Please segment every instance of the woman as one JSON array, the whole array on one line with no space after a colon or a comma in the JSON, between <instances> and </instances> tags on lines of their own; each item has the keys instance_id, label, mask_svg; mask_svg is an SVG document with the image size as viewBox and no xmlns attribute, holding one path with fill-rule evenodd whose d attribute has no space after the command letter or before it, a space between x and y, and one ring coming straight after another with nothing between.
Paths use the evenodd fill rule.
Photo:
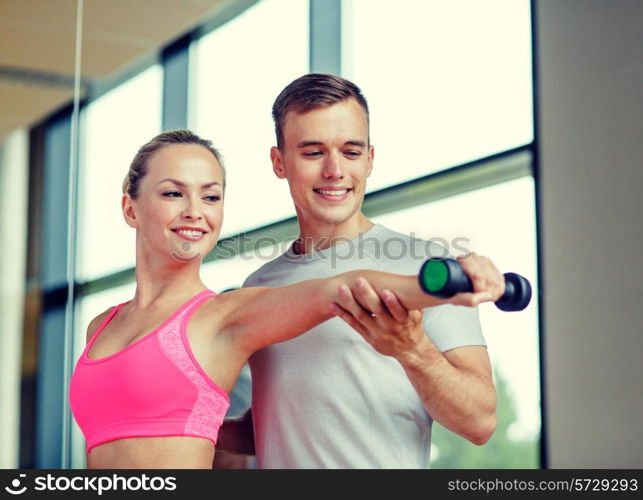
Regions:
<instances>
[{"instance_id":1,"label":"woman","mask_svg":"<svg viewBox=\"0 0 643 500\"><path fill-rule=\"evenodd\" d=\"M202 259L215 245L222 225L225 175L218 152L206 141L185 130L163 133L139 149L123 186L122 210L126 223L136 230L136 291L133 299L105 311L90 323L87 333L88 343L77 364L70 386L71 409L87 440L87 465L91 468L211 468L218 430L229 405L228 396L250 354L264 347L293 337L342 312L332 308L364 276L378 293L391 288L405 307L415 309L448 302L473 306L482 301L497 299L502 291L496 282L497 293L460 294L447 302L422 293L416 277L369 271L346 273L333 278L312 280L281 288L247 288L218 295L206 288L198 273ZM501 280L499 272L492 275Z\"/></svg>"}]
</instances>

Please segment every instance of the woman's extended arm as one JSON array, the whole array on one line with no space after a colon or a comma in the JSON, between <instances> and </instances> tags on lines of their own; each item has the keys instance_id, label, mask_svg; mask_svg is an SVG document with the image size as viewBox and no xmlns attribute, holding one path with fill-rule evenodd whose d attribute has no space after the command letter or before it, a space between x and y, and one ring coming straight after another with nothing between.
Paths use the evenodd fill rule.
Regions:
<instances>
[{"instance_id":1,"label":"woman's extended arm","mask_svg":"<svg viewBox=\"0 0 643 500\"><path fill-rule=\"evenodd\" d=\"M358 278L365 278L377 293L387 290L393 291L406 309L419 309L447 303L470 306L475 306L482 302L497 299L502 295L504 279L493 265L472 264L463 267L473 282L475 293L461 293L449 299L441 299L425 293L419 285L418 277L414 275L402 275L370 270L351 271L329 278L310 280L287 286L275 288L248 288L231 292L230 295L235 294L235 308L228 314L225 330L232 335L233 341L249 354L263 347L286 340L303 333L335 315L330 308L331 304L338 301L341 287L346 286L353 290L358 284ZM485 257L476 257L490 262Z\"/></svg>"}]
</instances>

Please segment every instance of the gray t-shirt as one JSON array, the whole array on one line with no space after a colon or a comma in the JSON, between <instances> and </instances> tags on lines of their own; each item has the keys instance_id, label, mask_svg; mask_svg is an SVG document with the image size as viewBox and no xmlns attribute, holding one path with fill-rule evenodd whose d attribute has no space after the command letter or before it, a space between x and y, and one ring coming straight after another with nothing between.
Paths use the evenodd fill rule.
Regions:
<instances>
[{"instance_id":1,"label":"gray t-shirt","mask_svg":"<svg viewBox=\"0 0 643 500\"><path fill-rule=\"evenodd\" d=\"M252 375L252 408L255 432L257 467L262 468L428 468L432 421L401 366L394 358L379 354L362 337L339 318L332 318L301 336L263 349L252 356L249 361ZM328 277L351 270L368 269L405 274L417 274L423 261L428 257L445 256L445 250L435 243L412 238L378 224L354 240L346 240L330 248L304 255L296 255L290 249L249 276L243 286L283 286L309 279ZM425 332L442 352L464 345L485 345L476 308L445 305L423 310Z\"/></svg>"}]
</instances>

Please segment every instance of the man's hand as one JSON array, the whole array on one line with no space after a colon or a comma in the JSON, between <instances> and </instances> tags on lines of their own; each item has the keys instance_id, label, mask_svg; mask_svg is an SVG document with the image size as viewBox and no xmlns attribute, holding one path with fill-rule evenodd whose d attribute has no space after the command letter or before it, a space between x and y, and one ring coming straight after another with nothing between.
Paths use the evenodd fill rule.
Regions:
<instances>
[{"instance_id":1,"label":"man's hand","mask_svg":"<svg viewBox=\"0 0 643 500\"><path fill-rule=\"evenodd\" d=\"M339 303L330 305L332 312L338 316L359 333L379 353L393 357L397 359L414 351L418 344L426 340L422 323L422 310L407 310L390 290L382 290L380 297L365 279L361 278L356 281L356 288L354 294L345 284L339 289Z\"/></svg>"},{"instance_id":2,"label":"man's hand","mask_svg":"<svg viewBox=\"0 0 643 500\"><path fill-rule=\"evenodd\" d=\"M365 278L358 278L352 287L342 284L339 289L339 296L331 306L331 311L359 333L379 353L394 357L404 369L411 383L420 397L424 407L434 420L455 433L478 445L484 444L491 437L496 425L496 398L491 371L491 367L486 347L481 345L463 346L441 353L424 332L421 310L407 310L390 290L382 289L379 296ZM474 288L474 293L460 293L442 303L474 307L482 302L498 300L504 292L504 278L489 259L473 254L459 260L471 280Z\"/></svg>"},{"instance_id":3,"label":"man's hand","mask_svg":"<svg viewBox=\"0 0 643 500\"><path fill-rule=\"evenodd\" d=\"M418 310L407 310L390 290L382 290L379 296L365 278L357 278L352 290L346 285L339 286L339 300L331 306L331 311L360 333L365 340L379 352L399 359L405 355L411 353L427 340L422 327L422 312ZM483 302L499 300L505 290L504 277L489 258L472 253L457 259L473 284L473 292L459 293L444 303L474 307Z\"/></svg>"}]
</instances>

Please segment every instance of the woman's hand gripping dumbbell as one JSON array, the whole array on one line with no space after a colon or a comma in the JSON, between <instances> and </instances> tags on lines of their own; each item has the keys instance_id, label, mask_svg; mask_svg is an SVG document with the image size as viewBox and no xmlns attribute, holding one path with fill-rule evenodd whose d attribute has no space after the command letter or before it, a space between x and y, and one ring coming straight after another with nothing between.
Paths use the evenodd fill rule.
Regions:
<instances>
[{"instance_id":1,"label":"woman's hand gripping dumbbell","mask_svg":"<svg viewBox=\"0 0 643 500\"><path fill-rule=\"evenodd\" d=\"M424 262L419 273L419 282L421 287L425 292L440 298L448 298L461 292L473 292L473 284L458 261L447 258L442 259L432 258ZM517 273L505 273L505 293L494 304L503 311L520 311L526 308L530 301L532 293L531 285L527 279Z\"/></svg>"}]
</instances>

